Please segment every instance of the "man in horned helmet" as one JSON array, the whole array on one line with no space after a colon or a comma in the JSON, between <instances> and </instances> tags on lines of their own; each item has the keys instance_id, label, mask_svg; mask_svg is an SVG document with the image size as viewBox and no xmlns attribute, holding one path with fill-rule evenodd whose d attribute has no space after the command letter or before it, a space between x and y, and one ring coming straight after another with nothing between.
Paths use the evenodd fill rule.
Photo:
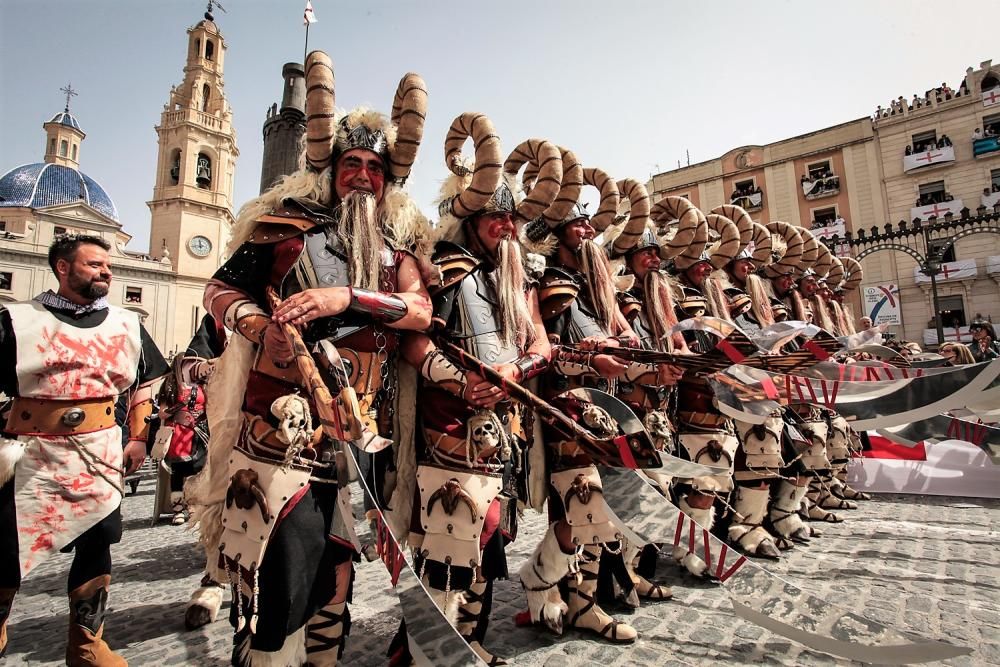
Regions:
<instances>
[{"instance_id":1,"label":"man in horned helmet","mask_svg":"<svg viewBox=\"0 0 1000 667\"><path fill-rule=\"evenodd\" d=\"M217 386L247 386L241 405L228 396L212 406L223 414L242 409L242 419L229 419L221 429L213 425L211 448L227 454L206 477L205 488L190 484L192 502L204 504L202 523L220 492L226 499L215 532L223 566L233 587L234 665L265 660L283 664L334 665L342 652L351 617L347 608L358 544L343 485L351 468L348 439L369 451L380 451L394 434L397 389L394 359L402 331L427 329L431 322L430 302L411 248L416 241L416 209L399 187L410 171L421 134L426 95L420 78L409 74L400 85L392 119L362 108L342 115L334 112L332 63L324 53L314 51L307 60L307 168L288 177L242 209L234 231L233 254L205 289L205 309L235 333L218 371ZM312 377L317 365L348 386L334 388L336 402L321 401ZM289 328L297 328L316 362L293 355ZM314 429L312 414L322 415L322 429Z\"/></svg>"},{"instance_id":2,"label":"man in horned helmet","mask_svg":"<svg viewBox=\"0 0 1000 667\"><path fill-rule=\"evenodd\" d=\"M499 140L485 115L466 113L455 120L446 147L455 156L468 135L477 146L477 166L471 173L449 161L458 173L444 183L438 241L431 261L442 277L442 283L431 287L436 337L415 333L407 334L402 354L421 374L415 475L408 475L401 464L392 508L397 514L409 499L420 499L413 508L408 541L417 554L416 568L446 617L456 617L456 629L487 665L507 664L482 648L491 609L494 580L508 577L504 548L516 535L518 489L523 487L529 414L514 405L502 390L474 372L461 369L438 343L444 340L499 371L507 380L522 384L546 370L551 350L540 315L535 283L525 273L518 235L518 223L535 217L554 200L561 174L558 150L547 142L532 139L518 147L507 161L514 173L502 174L491 166L500 164ZM518 155L538 155L559 173L540 175L548 183L534 188L530 198L515 204ZM392 662L399 663L405 648L400 646Z\"/></svg>"}]
</instances>

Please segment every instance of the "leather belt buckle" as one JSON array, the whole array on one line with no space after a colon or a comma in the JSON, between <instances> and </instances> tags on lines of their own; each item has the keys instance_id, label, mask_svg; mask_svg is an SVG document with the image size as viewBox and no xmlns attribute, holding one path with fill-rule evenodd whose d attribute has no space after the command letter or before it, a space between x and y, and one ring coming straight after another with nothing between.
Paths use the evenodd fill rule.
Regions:
<instances>
[{"instance_id":1,"label":"leather belt buckle","mask_svg":"<svg viewBox=\"0 0 1000 667\"><path fill-rule=\"evenodd\" d=\"M82 409L78 407L74 407L63 413L60 419L61 423L67 427L74 428L83 423L86 418L86 412Z\"/></svg>"}]
</instances>

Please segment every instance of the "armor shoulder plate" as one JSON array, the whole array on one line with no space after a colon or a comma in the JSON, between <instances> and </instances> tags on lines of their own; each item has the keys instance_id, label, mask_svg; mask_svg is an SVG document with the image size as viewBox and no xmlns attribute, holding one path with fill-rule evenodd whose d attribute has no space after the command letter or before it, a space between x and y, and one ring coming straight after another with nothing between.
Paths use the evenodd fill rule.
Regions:
<instances>
[{"instance_id":1,"label":"armor shoulder plate","mask_svg":"<svg viewBox=\"0 0 1000 667\"><path fill-rule=\"evenodd\" d=\"M636 294L629 291L618 291L616 295L619 307L626 319L631 323L642 310L642 303Z\"/></svg>"},{"instance_id":2,"label":"armor shoulder plate","mask_svg":"<svg viewBox=\"0 0 1000 667\"><path fill-rule=\"evenodd\" d=\"M248 240L252 243L261 244L275 243L290 237L294 237L310 230L317 226L329 223L332 219L293 200L286 200L281 206L257 219L257 225Z\"/></svg>"},{"instance_id":3,"label":"armor shoulder plate","mask_svg":"<svg viewBox=\"0 0 1000 667\"><path fill-rule=\"evenodd\" d=\"M466 249L452 242L446 241L441 241L436 246L431 259L432 264L440 270L441 278L441 284L435 287L434 293L445 290L459 282L475 270L482 262Z\"/></svg>"},{"instance_id":4,"label":"armor shoulder plate","mask_svg":"<svg viewBox=\"0 0 1000 667\"><path fill-rule=\"evenodd\" d=\"M561 314L571 306L579 294L579 287L571 275L556 267L547 267L539 282L538 291L538 298L542 320L549 320Z\"/></svg>"}]
</instances>

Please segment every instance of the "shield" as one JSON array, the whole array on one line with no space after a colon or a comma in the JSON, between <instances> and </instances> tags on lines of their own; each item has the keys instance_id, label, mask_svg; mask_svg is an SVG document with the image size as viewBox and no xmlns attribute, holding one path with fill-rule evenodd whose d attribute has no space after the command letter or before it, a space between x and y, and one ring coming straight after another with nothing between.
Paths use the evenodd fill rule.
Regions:
<instances>
[{"instance_id":1,"label":"shield","mask_svg":"<svg viewBox=\"0 0 1000 667\"><path fill-rule=\"evenodd\" d=\"M558 395L552 402L574 417L595 436L594 441L599 447L587 447L586 452L596 464L619 467L638 468L658 468L662 467L661 458L642 422L626 404L614 396L594 388L577 388ZM607 414L612 423L589 423L588 418L599 419Z\"/></svg>"}]
</instances>

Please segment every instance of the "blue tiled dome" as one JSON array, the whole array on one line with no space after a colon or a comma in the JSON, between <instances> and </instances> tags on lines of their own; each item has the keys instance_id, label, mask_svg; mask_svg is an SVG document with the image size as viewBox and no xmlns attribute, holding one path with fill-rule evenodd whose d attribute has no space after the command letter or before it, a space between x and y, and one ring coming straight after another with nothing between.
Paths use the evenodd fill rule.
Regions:
<instances>
[{"instance_id":1,"label":"blue tiled dome","mask_svg":"<svg viewBox=\"0 0 1000 667\"><path fill-rule=\"evenodd\" d=\"M49 123L55 122L75 129L81 132L83 132L81 127L76 118L67 111L58 113L50 119Z\"/></svg>"},{"instance_id":2,"label":"blue tiled dome","mask_svg":"<svg viewBox=\"0 0 1000 667\"><path fill-rule=\"evenodd\" d=\"M0 176L0 207L21 207L40 208L69 203L84 202L99 212L117 222L119 218L115 204L100 184L88 176L73 168L47 163L35 163L17 167Z\"/></svg>"}]
</instances>

